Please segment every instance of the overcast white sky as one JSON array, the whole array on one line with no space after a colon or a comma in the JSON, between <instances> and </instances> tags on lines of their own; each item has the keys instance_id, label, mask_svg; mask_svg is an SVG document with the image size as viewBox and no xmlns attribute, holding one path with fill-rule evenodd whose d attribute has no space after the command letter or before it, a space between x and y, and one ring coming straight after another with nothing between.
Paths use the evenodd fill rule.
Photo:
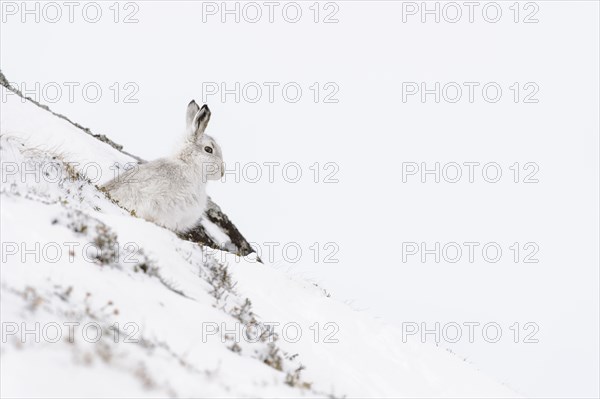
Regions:
<instances>
[{"instance_id":1,"label":"overcast white sky","mask_svg":"<svg viewBox=\"0 0 600 399\"><path fill-rule=\"evenodd\" d=\"M205 96L213 114L207 132L220 141L229 170L237 163L253 179L252 161L263 166L260 182L238 181L230 173L226 182L213 182L208 190L251 242L279 242L272 262L317 282L338 297L391 323L497 322L504 335L496 345L484 341L479 330L475 342L444 343L493 377L529 396L598 396L598 242L599 34L597 1L547 1L529 3L497 2L502 13L497 23L486 22L495 18L496 7L480 1L469 23L469 8L461 5L462 19L450 24L457 10L439 2L441 22L430 15L421 23L420 3L348 1L327 3L297 2L303 14L294 24L296 6L281 1L273 10L273 22L269 23L269 7L257 2L263 18L252 24L257 8L239 3L240 23L233 14L221 15L221 2L150 1L125 3L98 2L102 14L95 24L95 9L79 4L70 23L67 7L58 2L63 17L53 24L56 10L39 5L40 21L32 14L23 15L20 2L2 2L1 67L7 77L47 104L56 97L56 85L63 91L52 108L124 145L127 150L148 159L167 155L181 138L186 104L194 97L200 103ZM469 263L465 245L459 262L421 262L418 254L402 260L402 242L436 244L478 242L473 263ZM403 162L462 165L463 178L457 183L421 181L419 174L402 179ZM437 104L432 93L422 102L419 93L402 101L407 89L425 81L429 89L457 81L463 97L454 104L456 85L448 85ZM479 165L470 184L464 162L498 163L503 175L498 183L485 182ZM497 242L504 253L497 263L485 262L480 249L487 242ZM298 163L303 173L298 183L289 183L282 175L283 164ZM285 263L282 246L297 242L303 253L298 263ZM537 323L539 343L523 344L525 322ZM207 89L233 88L240 82L240 102L232 95L211 94ZM497 102L485 101L482 87L490 82L489 97L498 86L503 93ZM536 246L524 247L529 241L537 245L536 264L522 261ZM510 326L520 322L520 343L514 343ZM271 183L265 162L279 162ZM520 261L515 263L511 246L518 241ZM84 99L95 97L95 86L103 91L96 103ZM514 163L519 162L519 183L514 183ZM535 170L538 183L522 182ZM297 102L290 102L298 86L303 91ZM67 81L77 83L70 101ZM466 82L474 82L473 103ZM255 102L256 87L262 88L262 97ZM328 253L337 263L323 262ZM273 86L273 102L269 101L269 86ZM315 241L320 250L315 262ZM285 177L294 178L293 167Z\"/></svg>"}]
</instances>

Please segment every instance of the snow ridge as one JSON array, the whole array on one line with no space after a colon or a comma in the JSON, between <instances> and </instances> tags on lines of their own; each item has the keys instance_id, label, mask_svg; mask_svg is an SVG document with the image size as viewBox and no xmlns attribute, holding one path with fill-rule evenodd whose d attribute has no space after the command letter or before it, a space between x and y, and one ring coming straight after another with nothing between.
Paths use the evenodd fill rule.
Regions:
<instances>
[{"instance_id":1,"label":"snow ridge","mask_svg":"<svg viewBox=\"0 0 600 399\"><path fill-rule=\"evenodd\" d=\"M186 240L165 229L132 215L97 188L112 175L111 165L129 162L133 159L34 105L12 96L2 107L0 154L2 161L2 182L0 189L2 264L0 271L2 339L0 363L1 395L12 397L323 397L327 396L374 397L512 397L515 393L482 375L460 359L438 348L401 342L399 331L352 309L310 283L258 262L254 254L242 257ZM203 223L211 223L210 212Z\"/></svg>"}]
</instances>

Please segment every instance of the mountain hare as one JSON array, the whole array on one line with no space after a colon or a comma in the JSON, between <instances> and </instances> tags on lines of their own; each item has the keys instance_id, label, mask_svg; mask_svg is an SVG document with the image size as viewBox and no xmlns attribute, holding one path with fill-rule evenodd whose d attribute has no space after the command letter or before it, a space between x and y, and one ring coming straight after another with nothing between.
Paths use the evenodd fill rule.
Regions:
<instances>
[{"instance_id":1,"label":"mountain hare","mask_svg":"<svg viewBox=\"0 0 600 399\"><path fill-rule=\"evenodd\" d=\"M117 200L120 204L140 217L177 232L183 232L197 225L207 203L206 184L208 180L219 180L224 172L224 168L221 150L213 138L204 133L210 118L211 113L207 105L199 107L193 99L188 105L186 116L186 140L180 151L174 156L159 159L140 165L123 173L103 186L113 199Z\"/></svg>"}]
</instances>

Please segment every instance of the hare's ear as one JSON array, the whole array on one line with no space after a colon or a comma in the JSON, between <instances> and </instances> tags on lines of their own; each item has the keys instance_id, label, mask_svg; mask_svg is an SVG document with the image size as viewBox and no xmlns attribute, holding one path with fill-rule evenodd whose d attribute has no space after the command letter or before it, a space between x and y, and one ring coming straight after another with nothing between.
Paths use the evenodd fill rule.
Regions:
<instances>
[{"instance_id":1,"label":"hare's ear","mask_svg":"<svg viewBox=\"0 0 600 399\"><path fill-rule=\"evenodd\" d=\"M193 118L190 129L191 134L193 138L197 140L203 135L206 128L210 119L211 113L207 105L205 103L199 110Z\"/></svg>"},{"instance_id":2,"label":"hare's ear","mask_svg":"<svg viewBox=\"0 0 600 399\"><path fill-rule=\"evenodd\" d=\"M192 130L192 124L194 120L195 115L197 114L200 109L195 100L190 101L190 102L187 107L186 116L186 127L188 131Z\"/></svg>"}]
</instances>

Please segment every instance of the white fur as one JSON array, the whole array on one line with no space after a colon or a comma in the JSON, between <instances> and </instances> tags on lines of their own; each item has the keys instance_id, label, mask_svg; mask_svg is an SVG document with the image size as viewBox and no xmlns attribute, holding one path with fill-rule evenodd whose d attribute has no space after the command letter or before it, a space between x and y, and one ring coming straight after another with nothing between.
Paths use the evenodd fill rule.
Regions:
<instances>
[{"instance_id":1,"label":"white fur","mask_svg":"<svg viewBox=\"0 0 600 399\"><path fill-rule=\"evenodd\" d=\"M221 149L214 139L204 133L210 117L210 111L206 105L200 109L194 100L188 106L186 118L187 125L186 140L180 151L172 157L162 158L140 165L122 174L103 186L111 197L128 210L134 211L136 215L172 230L182 232L194 227L198 224L207 204L206 184L208 180L219 180L223 173L223 162ZM206 151L206 147L212 148L212 154Z\"/></svg>"}]
</instances>

